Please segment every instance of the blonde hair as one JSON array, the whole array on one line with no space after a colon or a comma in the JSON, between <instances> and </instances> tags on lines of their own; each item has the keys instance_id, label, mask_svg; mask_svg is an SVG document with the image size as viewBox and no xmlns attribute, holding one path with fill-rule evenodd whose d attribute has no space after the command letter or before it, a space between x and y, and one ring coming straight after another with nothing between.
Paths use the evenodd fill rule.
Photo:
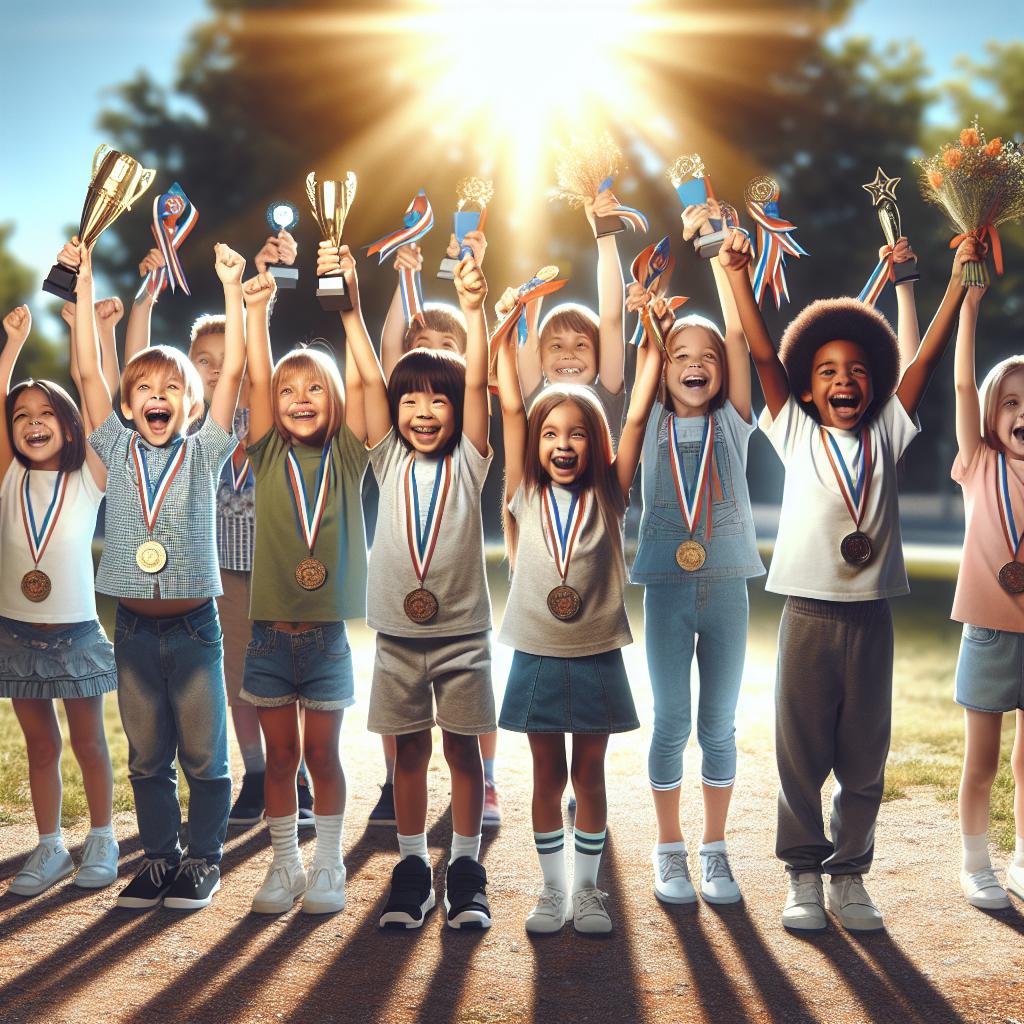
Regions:
<instances>
[{"instance_id":1,"label":"blonde hair","mask_svg":"<svg viewBox=\"0 0 1024 1024\"><path fill-rule=\"evenodd\" d=\"M544 342L547 336L559 330L570 331L587 336L592 341L596 354L599 353L599 318L588 307L576 303L564 303L553 308L545 317L541 323L538 336L540 343Z\"/></svg>"},{"instance_id":2,"label":"blonde hair","mask_svg":"<svg viewBox=\"0 0 1024 1024\"><path fill-rule=\"evenodd\" d=\"M990 447L998 451L1003 447L997 436L995 426L998 397L1002 383L1011 373L1024 368L1024 356L1016 355L1007 358L993 366L986 376L979 390L982 419L981 425L984 442Z\"/></svg>"},{"instance_id":3,"label":"blonde hair","mask_svg":"<svg viewBox=\"0 0 1024 1024\"><path fill-rule=\"evenodd\" d=\"M123 405L130 405L129 397L133 388L146 373L162 369L169 369L180 377L184 386L185 402L189 413L197 404L202 407L204 391L201 379L195 367L183 352L170 346L158 345L143 349L127 363L122 373L120 383L120 397ZM189 420L196 418L190 415Z\"/></svg>"},{"instance_id":4,"label":"blonde hair","mask_svg":"<svg viewBox=\"0 0 1024 1024\"><path fill-rule=\"evenodd\" d=\"M464 317L460 309L445 303L427 303L424 308L424 322L422 326L415 322L407 329L403 338L403 352L411 351L417 333L424 327L453 337L460 354L465 354L467 345L467 329Z\"/></svg>"},{"instance_id":5,"label":"blonde hair","mask_svg":"<svg viewBox=\"0 0 1024 1024\"><path fill-rule=\"evenodd\" d=\"M279 418L277 395L282 375L295 373L307 380L316 381L325 387L328 397L328 419L325 436L332 437L340 431L345 419L345 395L343 382L337 364L331 356L313 348L305 347L292 350L280 359L274 368L271 381L271 392L275 427L283 439L289 440L291 436Z\"/></svg>"},{"instance_id":6,"label":"blonde hair","mask_svg":"<svg viewBox=\"0 0 1024 1024\"><path fill-rule=\"evenodd\" d=\"M723 335L717 325L709 319L699 314L690 314L676 320L664 339L666 351L671 351L671 341L674 336L689 328L701 328L708 334L720 364L720 389L708 402L708 412L714 412L723 406L728 396L729 386L728 358ZM668 392L666 379L669 363L665 361L658 392L658 400L662 406L668 407Z\"/></svg>"},{"instance_id":7,"label":"blonde hair","mask_svg":"<svg viewBox=\"0 0 1024 1024\"><path fill-rule=\"evenodd\" d=\"M197 318L193 323L190 330L190 350L201 337L213 334L224 334L226 330L226 317L222 314L204 314Z\"/></svg>"}]
</instances>

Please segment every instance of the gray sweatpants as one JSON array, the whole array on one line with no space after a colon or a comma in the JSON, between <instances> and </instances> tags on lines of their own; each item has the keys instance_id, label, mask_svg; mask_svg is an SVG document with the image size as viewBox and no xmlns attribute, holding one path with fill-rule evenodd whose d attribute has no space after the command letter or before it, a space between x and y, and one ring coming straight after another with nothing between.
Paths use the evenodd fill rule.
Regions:
<instances>
[{"instance_id":1,"label":"gray sweatpants","mask_svg":"<svg viewBox=\"0 0 1024 1024\"><path fill-rule=\"evenodd\" d=\"M792 597L787 598L780 625L776 695L776 747L780 784L776 853L790 872L819 871L835 875L864 873L869 869L873 855L875 825L883 791L884 769L890 743L893 658L893 628L888 599L847 603ZM831 771L836 779L830 824L831 840L824 833L820 790Z\"/></svg>"}]
</instances>

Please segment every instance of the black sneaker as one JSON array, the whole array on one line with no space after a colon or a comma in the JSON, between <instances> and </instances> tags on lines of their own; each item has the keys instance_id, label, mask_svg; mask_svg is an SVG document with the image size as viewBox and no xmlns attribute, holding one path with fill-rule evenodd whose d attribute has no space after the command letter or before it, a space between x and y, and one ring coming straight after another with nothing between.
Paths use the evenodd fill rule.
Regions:
<instances>
[{"instance_id":1,"label":"black sneaker","mask_svg":"<svg viewBox=\"0 0 1024 1024\"><path fill-rule=\"evenodd\" d=\"M381 793L379 799L369 815L368 824L376 826L396 826L396 817L394 804L393 783L386 783L381 786Z\"/></svg>"},{"instance_id":2,"label":"black sneaker","mask_svg":"<svg viewBox=\"0 0 1024 1024\"><path fill-rule=\"evenodd\" d=\"M153 859L145 858L134 878L122 889L116 900L117 907L133 909L147 909L160 905L174 880L178 865L170 863L165 859Z\"/></svg>"},{"instance_id":3,"label":"black sneaker","mask_svg":"<svg viewBox=\"0 0 1024 1024\"><path fill-rule=\"evenodd\" d=\"M486 893L487 877L483 865L467 856L458 858L448 866L446 876L446 890L444 902L448 925L453 928L485 929L491 926L491 919Z\"/></svg>"},{"instance_id":4,"label":"black sneaker","mask_svg":"<svg viewBox=\"0 0 1024 1024\"><path fill-rule=\"evenodd\" d=\"M313 809L313 796L307 780L300 775L297 780L297 825L298 829L315 827L315 821Z\"/></svg>"},{"instance_id":5,"label":"black sneaker","mask_svg":"<svg viewBox=\"0 0 1024 1024\"><path fill-rule=\"evenodd\" d=\"M238 826L251 826L260 822L264 813L264 788L265 772L246 772L243 778L240 792L229 813L228 824Z\"/></svg>"},{"instance_id":6,"label":"black sneaker","mask_svg":"<svg viewBox=\"0 0 1024 1024\"><path fill-rule=\"evenodd\" d=\"M171 909L198 909L209 905L214 893L220 888L220 871L217 865L208 863L204 860L188 858L183 860L164 900L164 906Z\"/></svg>"},{"instance_id":7,"label":"black sneaker","mask_svg":"<svg viewBox=\"0 0 1024 1024\"><path fill-rule=\"evenodd\" d=\"M393 870L390 890L387 903L379 919L379 926L384 929L416 929L422 926L427 912L435 906L435 900L430 867L417 855L410 855L400 861Z\"/></svg>"}]
</instances>

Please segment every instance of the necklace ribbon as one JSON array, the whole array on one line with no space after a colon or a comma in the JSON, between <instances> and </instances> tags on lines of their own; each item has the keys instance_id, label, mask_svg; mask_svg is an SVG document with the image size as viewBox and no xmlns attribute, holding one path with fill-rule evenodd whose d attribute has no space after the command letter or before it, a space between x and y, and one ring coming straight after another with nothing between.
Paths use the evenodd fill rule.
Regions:
<instances>
[{"instance_id":1,"label":"necklace ribbon","mask_svg":"<svg viewBox=\"0 0 1024 1024\"><path fill-rule=\"evenodd\" d=\"M313 551L325 512L331 467L330 454L331 446L328 442L323 448L315 484L312 506L309 501L299 461L293 449L289 448L285 468L286 476L293 500L299 532L311 555Z\"/></svg>"},{"instance_id":2,"label":"necklace ribbon","mask_svg":"<svg viewBox=\"0 0 1024 1024\"><path fill-rule=\"evenodd\" d=\"M692 480L687 480L679 452L676 428L676 415L669 416L669 431L668 436L670 461L677 498L684 524L692 537L699 522L705 495L708 495L705 538L710 539L712 531L712 503L710 497L714 444L714 414L705 415L699 454Z\"/></svg>"},{"instance_id":3,"label":"necklace ribbon","mask_svg":"<svg viewBox=\"0 0 1024 1024\"><path fill-rule=\"evenodd\" d=\"M246 452L245 444L240 440L232 453L229 463L231 470L231 481L233 490L237 493L241 492L248 483L254 479L251 467L251 462Z\"/></svg>"},{"instance_id":4,"label":"necklace ribbon","mask_svg":"<svg viewBox=\"0 0 1024 1024\"><path fill-rule=\"evenodd\" d=\"M582 528L586 513L586 494L573 494L564 525L562 523L557 501L552 488L549 484L544 490L544 500L543 505L546 527L552 541L551 550L558 574L564 584L566 579L574 547Z\"/></svg>"},{"instance_id":5,"label":"necklace ribbon","mask_svg":"<svg viewBox=\"0 0 1024 1024\"><path fill-rule=\"evenodd\" d=\"M30 479L30 471L26 469L20 493L22 518L29 546L30 554L37 567L52 536L62 508L67 489L68 477L63 471L57 473L52 496L41 524L37 530L32 503L29 483Z\"/></svg>"},{"instance_id":6,"label":"necklace ribbon","mask_svg":"<svg viewBox=\"0 0 1024 1024\"><path fill-rule=\"evenodd\" d=\"M129 447L135 466L137 483L143 516L148 532L152 533L161 508L168 491L184 460L187 441L183 438L173 442L174 450L155 483L151 483L145 451L140 445L140 435L135 431L130 441Z\"/></svg>"},{"instance_id":7,"label":"necklace ribbon","mask_svg":"<svg viewBox=\"0 0 1024 1024\"><path fill-rule=\"evenodd\" d=\"M1018 533L1012 508L1006 459L1004 452L999 452L996 471L996 496L1003 533L1012 561L1016 560L1023 533Z\"/></svg>"},{"instance_id":8,"label":"necklace ribbon","mask_svg":"<svg viewBox=\"0 0 1024 1024\"><path fill-rule=\"evenodd\" d=\"M856 528L859 529L867 504L872 472L871 448L869 431L866 427L861 430L858 448L854 458L854 463L858 470L857 479L855 483L839 446L835 439L825 428L820 427L823 444L833 472Z\"/></svg>"},{"instance_id":9,"label":"necklace ribbon","mask_svg":"<svg viewBox=\"0 0 1024 1024\"><path fill-rule=\"evenodd\" d=\"M416 485L416 457L410 453L404 475L405 502L407 539L415 573L422 587L438 540L445 505L452 479L452 456L448 455L438 462L425 524L420 517L419 491Z\"/></svg>"}]
</instances>

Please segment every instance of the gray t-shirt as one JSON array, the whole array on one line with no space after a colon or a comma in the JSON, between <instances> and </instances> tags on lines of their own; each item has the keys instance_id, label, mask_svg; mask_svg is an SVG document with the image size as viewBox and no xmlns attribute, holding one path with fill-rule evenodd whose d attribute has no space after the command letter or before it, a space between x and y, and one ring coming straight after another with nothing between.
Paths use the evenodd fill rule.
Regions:
<instances>
[{"instance_id":1,"label":"gray t-shirt","mask_svg":"<svg viewBox=\"0 0 1024 1024\"><path fill-rule=\"evenodd\" d=\"M367 625L385 634L408 637L464 635L490 629L491 613L484 560L481 494L493 453L483 457L464 435L452 454L452 474L434 549L422 586L436 596L439 604L438 614L429 622L417 625L404 612L405 595L420 587L409 548L406 515L405 478L412 456L393 429L369 453L369 460L380 490L377 525L368 568ZM428 501L440 460L416 458L416 486ZM416 544L416 520L414 508L413 539ZM421 523L427 516L420 500Z\"/></svg>"},{"instance_id":2,"label":"gray t-shirt","mask_svg":"<svg viewBox=\"0 0 1024 1024\"><path fill-rule=\"evenodd\" d=\"M598 379L593 384L584 385L594 392L606 415L613 443L613 448L617 446L621 432L626 400L626 387L616 394L609 392ZM528 413L537 398L549 384L543 380L524 401Z\"/></svg>"},{"instance_id":3,"label":"gray t-shirt","mask_svg":"<svg viewBox=\"0 0 1024 1024\"><path fill-rule=\"evenodd\" d=\"M626 575L621 550L617 553L593 493L585 491L586 503L581 527L571 554L565 584L578 592L583 604L577 617L565 622L554 617L546 605L549 592L563 583L555 564L552 538L545 525L542 490L527 496L521 485L508 505L519 529L516 560L499 641L523 653L551 657L583 657L615 650L633 642L622 597Z\"/></svg>"}]
</instances>

